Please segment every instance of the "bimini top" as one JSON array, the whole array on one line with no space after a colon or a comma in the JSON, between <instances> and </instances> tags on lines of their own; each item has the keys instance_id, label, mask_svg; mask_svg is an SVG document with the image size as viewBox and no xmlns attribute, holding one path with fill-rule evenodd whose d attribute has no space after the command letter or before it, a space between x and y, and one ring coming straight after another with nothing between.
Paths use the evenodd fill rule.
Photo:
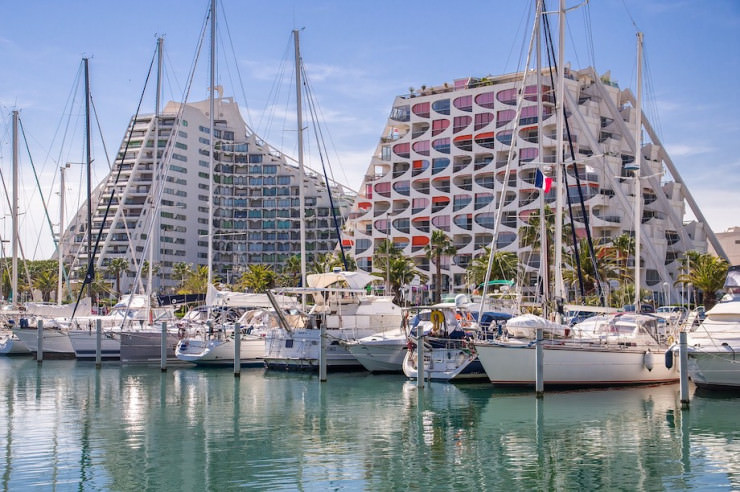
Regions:
<instances>
[{"instance_id":1,"label":"bimini top","mask_svg":"<svg viewBox=\"0 0 740 492\"><path fill-rule=\"evenodd\" d=\"M723 289L730 293L740 293L740 265L738 265L729 267Z\"/></svg>"},{"instance_id":2,"label":"bimini top","mask_svg":"<svg viewBox=\"0 0 740 492\"><path fill-rule=\"evenodd\" d=\"M333 272L308 275L306 280L308 287L317 288L325 288L340 281L344 281L352 289L362 289L372 282L380 278L363 271L337 271Z\"/></svg>"}]
</instances>

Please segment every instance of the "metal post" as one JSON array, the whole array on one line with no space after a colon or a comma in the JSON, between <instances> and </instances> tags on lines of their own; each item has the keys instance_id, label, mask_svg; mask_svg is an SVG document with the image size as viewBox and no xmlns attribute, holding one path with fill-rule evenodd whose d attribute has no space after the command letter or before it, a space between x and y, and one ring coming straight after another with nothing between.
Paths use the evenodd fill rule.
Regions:
<instances>
[{"instance_id":1,"label":"metal post","mask_svg":"<svg viewBox=\"0 0 740 492\"><path fill-rule=\"evenodd\" d=\"M240 377L241 361L240 350L241 346L240 335L241 335L240 330L241 328L239 323L235 323L234 326L234 377Z\"/></svg>"},{"instance_id":2,"label":"metal post","mask_svg":"<svg viewBox=\"0 0 740 492\"><path fill-rule=\"evenodd\" d=\"M537 328L536 337L536 398L543 398L544 394L544 367L543 332L543 328Z\"/></svg>"},{"instance_id":3,"label":"metal post","mask_svg":"<svg viewBox=\"0 0 740 492\"><path fill-rule=\"evenodd\" d=\"M417 344L417 387L423 390L424 386L424 345L422 329L421 325L417 325L416 330L417 328L416 346Z\"/></svg>"},{"instance_id":4,"label":"metal post","mask_svg":"<svg viewBox=\"0 0 740 492\"><path fill-rule=\"evenodd\" d=\"M102 364L102 320L97 318L96 323L96 368L100 368Z\"/></svg>"},{"instance_id":5,"label":"metal post","mask_svg":"<svg viewBox=\"0 0 740 492\"><path fill-rule=\"evenodd\" d=\"M161 326L161 346L160 357L161 355L160 368L162 372L167 371L167 323L162 321Z\"/></svg>"},{"instance_id":6,"label":"metal post","mask_svg":"<svg viewBox=\"0 0 740 492\"><path fill-rule=\"evenodd\" d=\"M327 360L326 331L326 318L322 316L322 320L320 328L320 343L319 366L319 378L320 382L325 382L327 379Z\"/></svg>"},{"instance_id":7,"label":"metal post","mask_svg":"<svg viewBox=\"0 0 740 492\"><path fill-rule=\"evenodd\" d=\"M684 330L679 333L679 355L680 387L680 400L682 409L688 409L689 405L688 369L688 357L687 334Z\"/></svg>"},{"instance_id":8,"label":"metal post","mask_svg":"<svg viewBox=\"0 0 740 492\"><path fill-rule=\"evenodd\" d=\"M40 365L43 361L43 320L39 319L37 322L37 361ZM14 293L14 297L15 295L15 291Z\"/></svg>"}]
</instances>

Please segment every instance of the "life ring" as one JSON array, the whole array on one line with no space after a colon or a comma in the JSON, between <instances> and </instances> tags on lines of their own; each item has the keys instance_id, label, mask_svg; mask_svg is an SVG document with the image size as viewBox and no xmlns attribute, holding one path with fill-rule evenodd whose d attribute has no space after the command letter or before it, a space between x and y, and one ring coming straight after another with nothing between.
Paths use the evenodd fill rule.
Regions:
<instances>
[{"instance_id":1,"label":"life ring","mask_svg":"<svg viewBox=\"0 0 740 492\"><path fill-rule=\"evenodd\" d=\"M668 335L667 341L669 346L673 345L675 342L675 340L673 336L671 334L669 337Z\"/></svg>"}]
</instances>

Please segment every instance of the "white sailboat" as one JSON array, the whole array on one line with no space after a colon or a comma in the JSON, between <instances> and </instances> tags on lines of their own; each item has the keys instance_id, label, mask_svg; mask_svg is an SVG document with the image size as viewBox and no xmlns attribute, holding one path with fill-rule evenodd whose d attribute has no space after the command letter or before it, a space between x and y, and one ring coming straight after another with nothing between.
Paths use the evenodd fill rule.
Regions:
<instances>
[{"instance_id":1,"label":"white sailboat","mask_svg":"<svg viewBox=\"0 0 740 492\"><path fill-rule=\"evenodd\" d=\"M717 389L740 389L740 266L734 266L729 269L724 286L726 294L716 305L706 312L706 317L696 330L688 333L688 372L693 382L700 388Z\"/></svg>"},{"instance_id":2,"label":"white sailboat","mask_svg":"<svg viewBox=\"0 0 740 492\"><path fill-rule=\"evenodd\" d=\"M473 319L471 307L460 302L436 304L420 311L411 322L413 332L409 338L410 344L402 365L403 372L410 379L417 379L420 364L417 345L419 333L424 344L423 359L423 374L428 380L453 382L462 381L485 380L487 376L474 348L472 340L484 338L479 326ZM466 296L459 294L458 299Z\"/></svg>"},{"instance_id":3,"label":"white sailboat","mask_svg":"<svg viewBox=\"0 0 740 492\"><path fill-rule=\"evenodd\" d=\"M557 325L544 320L552 331L543 343L544 385L549 386L595 386L678 382L678 372L675 364L654 363L655 354L662 354L665 350L666 334L662 333L657 319L649 316L621 314L612 317L608 322L590 326L590 336L578 338L573 337L569 328L563 326L561 334ZM526 385L531 386L535 384L535 362L537 342L531 336L526 338L506 337L498 340L475 342L476 351L490 381L499 385ZM635 183L636 273L636 298L639 303L639 231L641 220L639 209L640 200L641 112L640 102L642 33L638 33L638 90L634 145L635 155ZM558 118L562 118L563 103L562 74L560 70L558 85ZM561 53L559 66L563 67L562 52L565 8L561 1L560 16ZM582 333L587 332L577 325L571 331ZM558 197L562 194L560 180L558 180ZM538 16L541 15L541 3L538 2ZM558 142L562 137L562 132L558 129ZM562 262L556 258L556 267ZM556 242L560 235L556 230ZM563 125L558 121L559 129Z\"/></svg>"},{"instance_id":4,"label":"white sailboat","mask_svg":"<svg viewBox=\"0 0 740 492\"><path fill-rule=\"evenodd\" d=\"M271 330L279 328L278 319L266 294L219 292L215 294L216 301L210 306L215 310L226 309L237 309L245 313L234 323L223 323L215 325L211 323L196 323L189 326L190 336L180 339L176 344L175 355L178 360L205 366L233 366L235 353L235 330L239 329L239 357L241 366L264 366L265 346L265 336ZM298 309L298 304L295 299L281 296L279 302L285 310Z\"/></svg>"}]
</instances>

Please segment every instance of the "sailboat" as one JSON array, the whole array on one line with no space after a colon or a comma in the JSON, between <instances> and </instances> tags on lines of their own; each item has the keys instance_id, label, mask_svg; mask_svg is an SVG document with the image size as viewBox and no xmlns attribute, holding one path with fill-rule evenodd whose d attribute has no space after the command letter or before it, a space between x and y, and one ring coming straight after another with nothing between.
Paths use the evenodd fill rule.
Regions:
<instances>
[{"instance_id":1,"label":"sailboat","mask_svg":"<svg viewBox=\"0 0 740 492\"><path fill-rule=\"evenodd\" d=\"M550 329L549 336L541 342L543 347L544 381L545 386L596 386L665 383L678 381L676 364L657 363L654 358L665 351L667 336L655 317L638 314L621 313L605 319L603 323L585 322L589 324L588 329L576 324L572 329L579 337L571 336L571 329L564 327L561 333L558 325L542 319L543 330ZM475 349L490 381L498 385L535 385L535 363L537 343L531 335L536 326L531 326L528 337L504 337L491 341L475 341ZM641 109L640 100L642 33L638 33L638 90L634 145L635 155L636 222L635 227L639 232L641 218L639 214ZM558 118L562 118L563 104L563 75L560 69L558 75ZM560 56L559 67L563 67L562 57L563 53L564 9L561 3L560 16ZM639 296L639 247L636 246L636 296ZM542 16L542 3L538 2L537 16ZM558 139L562 139L562 132L558 128ZM636 244L640 236L636 233ZM559 195L561 187L558 181ZM561 128L560 119L557 126Z\"/></svg>"}]
</instances>

